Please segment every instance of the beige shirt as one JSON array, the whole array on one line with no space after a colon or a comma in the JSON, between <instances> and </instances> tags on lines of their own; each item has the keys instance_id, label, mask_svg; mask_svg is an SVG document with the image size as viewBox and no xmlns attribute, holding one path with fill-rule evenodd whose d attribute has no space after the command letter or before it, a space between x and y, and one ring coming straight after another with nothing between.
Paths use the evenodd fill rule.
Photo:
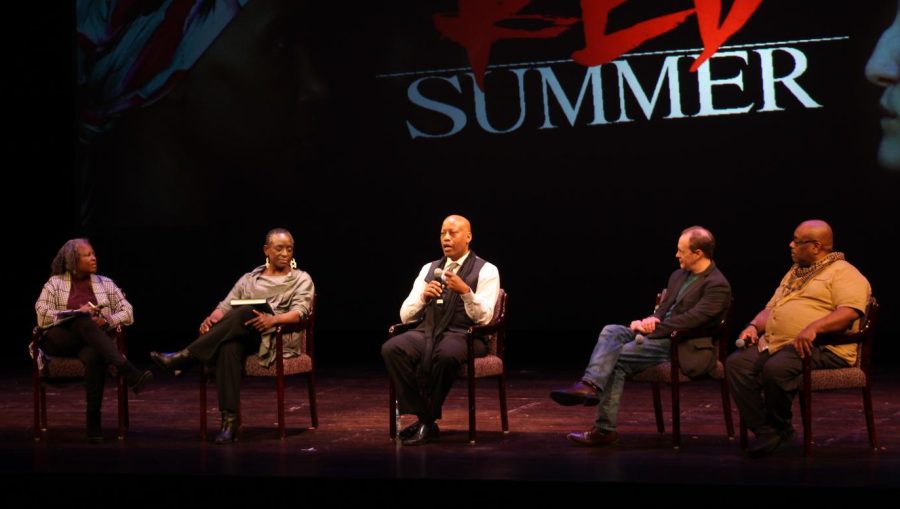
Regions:
<instances>
[{"instance_id":1,"label":"beige shirt","mask_svg":"<svg viewBox=\"0 0 900 509\"><path fill-rule=\"evenodd\" d=\"M871 288L866 278L851 264L843 260L838 260L827 267L796 291L783 295L783 290L790 276L790 270L784 277L766 307L771 311L765 326L764 338L771 354L792 343L799 332L812 322L826 316L839 307L850 307L864 314L871 292ZM827 348L852 365L856 362L857 349L856 345L829 346ZM856 319L849 330L857 330L860 322Z\"/></svg>"}]
</instances>

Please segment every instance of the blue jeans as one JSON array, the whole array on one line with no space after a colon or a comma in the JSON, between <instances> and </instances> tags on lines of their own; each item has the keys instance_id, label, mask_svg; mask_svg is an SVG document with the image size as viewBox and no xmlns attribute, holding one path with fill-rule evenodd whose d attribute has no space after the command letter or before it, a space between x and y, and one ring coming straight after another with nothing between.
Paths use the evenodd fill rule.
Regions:
<instances>
[{"instance_id":1,"label":"blue jeans","mask_svg":"<svg viewBox=\"0 0 900 509\"><path fill-rule=\"evenodd\" d=\"M601 391L595 426L604 431L615 431L618 411L626 377L670 359L670 342L669 338L647 339L641 344L634 342L634 333L627 327L620 325L607 325L601 331L582 380L590 382L597 386Z\"/></svg>"}]
</instances>

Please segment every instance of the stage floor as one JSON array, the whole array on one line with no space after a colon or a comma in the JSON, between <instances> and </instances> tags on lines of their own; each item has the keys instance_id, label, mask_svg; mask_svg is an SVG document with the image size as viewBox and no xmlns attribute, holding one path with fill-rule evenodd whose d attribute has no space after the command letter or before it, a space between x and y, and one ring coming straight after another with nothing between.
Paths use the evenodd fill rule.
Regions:
<instances>
[{"instance_id":1,"label":"stage floor","mask_svg":"<svg viewBox=\"0 0 900 509\"><path fill-rule=\"evenodd\" d=\"M213 492L198 500L262 500L284 489L305 487L338 507L360 495L396 503L404 493L455 487L439 500L450 504L466 498L465 493L513 493L521 499L602 496L586 483L601 483L607 490L652 503L697 486L726 491L741 486L767 487L773 493L813 492L824 499L836 491L900 488L900 376L889 370L875 373L874 398L879 451L869 448L859 392L814 393L813 405L815 444L811 458L803 458L799 408L795 402L795 427L798 431L792 443L769 458L753 460L742 454L738 441L726 438L718 385L707 381L682 387L682 448L672 449L669 390L663 389L666 434L656 432L649 384L627 384L619 422L620 444L612 449L581 448L566 441L565 433L589 429L596 409L589 407L560 407L548 398L549 390L569 385L579 377L577 370L518 369L508 373L509 435L501 434L496 383L492 380L478 381L478 442L469 445L464 381L457 382L445 406L440 441L423 447L401 447L388 439L387 381L380 365L358 367L320 368L317 379L320 427L311 431L306 386L302 378L290 379L287 389L288 437L278 440L273 380L246 379L242 394L244 429L238 444L221 446L199 441L198 373L188 372L179 377L158 373L153 386L138 396L131 395L131 426L124 441L115 440L115 390L109 380L104 401L105 444L89 444L84 441L83 385L48 389L49 430L44 441L32 441L32 388L29 370L3 374L0 400L0 477L12 487L104 480L123 492L153 493L157 484L181 487L181 500L192 497L186 486L206 485ZM210 391L209 417L211 437L219 423L214 389ZM46 490L41 497L63 496Z\"/></svg>"}]
</instances>

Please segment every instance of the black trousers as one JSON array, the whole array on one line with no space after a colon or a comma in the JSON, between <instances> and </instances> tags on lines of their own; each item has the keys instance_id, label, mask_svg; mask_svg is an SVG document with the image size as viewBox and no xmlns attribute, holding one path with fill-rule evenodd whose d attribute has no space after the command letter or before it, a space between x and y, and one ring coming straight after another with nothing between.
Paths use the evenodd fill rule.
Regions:
<instances>
[{"instance_id":1,"label":"black trousers","mask_svg":"<svg viewBox=\"0 0 900 509\"><path fill-rule=\"evenodd\" d=\"M420 421L430 423L440 418L442 405L460 371L461 366L467 361L466 333L446 331L434 345L430 375L424 388L417 379L417 368L425 349L425 335L422 331L412 330L393 337L383 344L381 352L389 374L395 386L400 413L406 414L416 414ZM487 354L487 347L483 341L477 339L474 343L475 357L481 357Z\"/></svg>"},{"instance_id":2,"label":"black trousers","mask_svg":"<svg viewBox=\"0 0 900 509\"><path fill-rule=\"evenodd\" d=\"M41 348L49 355L72 357L78 357L85 367L86 408L88 414L98 415L101 409L104 387L108 364L120 369L127 362L118 350L112 337L89 317L79 316L45 331L41 343Z\"/></svg>"},{"instance_id":3,"label":"black trousers","mask_svg":"<svg viewBox=\"0 0 900 509\"><path fill-rule=\"evenodd\" d=\"M756 434L776 432L784 432L791 428L793 398L799 390L802 372L802 361L793 346L789 344L773 354L769 354L768 349L760 353L755 346L734 352L727 360L726 372L731 392L746 426ZM812 352L812 368L817 369L841 368L849 366L845 361L829 350L813 346Z\"/></svg>"},{"instance_id":4,"label":"black trousers","mask_svg":"<svg viewBox=\"0 0 900 509\"><path fill-rule=\"evenodd\" d=\"M244 359L258 347L261 337L260 333L254 328L244 325L246 321L255 317L252 306L241 306L231 310L218 322L211 327L209 331L198 338L187 347L191 355L205 364L215 364L216 370L215 376L219 406L222 411L237 412L240 398L240 384L243 372Z\"/></svg>"}]
</instances>

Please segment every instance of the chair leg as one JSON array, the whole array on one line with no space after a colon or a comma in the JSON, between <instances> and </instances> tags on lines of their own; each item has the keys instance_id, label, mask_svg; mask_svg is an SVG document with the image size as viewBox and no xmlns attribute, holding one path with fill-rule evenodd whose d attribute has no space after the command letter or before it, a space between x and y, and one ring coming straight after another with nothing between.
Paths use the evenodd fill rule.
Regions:
<instances>
[{"instance_id":1,"label":"chair leg","mask_svg":"<svg viewBox=\"0 0 900 509\"><path fill-rule=\"evenodd\" d=\"M278 427L279 438L283 440L286 434L285 415L284 400L285 402L285 383L283 375L276 377L277 409Z\"/></svg>"},{"instance_id":2,"label":"chair leg","mask_svg":"<svg viewBox=\"0 0 900 509\"><path fill-rule=\"evenodd\" d=\"M677 376L674 377L671 385L672 395L672 411L673 441L673 448L679 449L681 444L680 425L680 385Z\"/></svg>"},{"instance_id":3,"label":"chair leg","mask_svg":"<svg viewBox=\"0 0 900 509\"><path fill-rule=\"evenodd\" d=\"M470 363L467 375L468 381L468 396L469 418L469 443L474 444L476 440L476 413L475 390L474 363Z\"/></svg>"},{"instance_id":4,"label":"chair leg","mask_svg":"<svg viewBox=\"0 0 900 509\"><path fill-rule=\"evenodd\" d=\"M41 413L42 403L41 395L42 395L40 379L35 374L33 381L33 400L34 406L33 410L34 414L34 433L33 437L35 441L39 441L41 438L41 431L42 417Z\"/></svg>"},{"instance_id":5,"label":"chair leg","mask_svg":"<svg viewBox=\"0 0 900 509\"><path fill-rule=\"evenodd\" d=\"M126 420L127 397L128 399L127 388L124 378L120 375L116 376L117 382L117 417L118 423L117 438L120 440L124 440L127 427Z\"/></svg>"},{"instance_id":6,"label":"chair leg","mask_svg":"<svg viewBox=\"0 0 900 509\"><path fill-rule=\"evenodd\" d=\"M201 440L206 441L207 439L207 372L205 366L201 366L200 370L200 407L201 413L200 418Z\"/></svg>"},{"instance_id":7,"label":"chair leg","mask_svg":"<svg viewBox=\"0 0 900 509\"><path fill-rule=\"evenodd\" d=\"M731 410L730 397L728 390L727 380L723 378L720 382L721 386L722 402L727 434L729 440L733 440L735 437L734 428Z\"/></svg>"},{"instance_id":8,"label":"chair leg","mask_svg":"<svg viewBox=\"0 0 900 509\"><path fill-rule=\"evenodd\" d=\"M799 395L800 399L801 416L803 425L804 445L804 455L808 457L811 453L812 440L811 423L811 395L804 392L805 391L800 391Z\"/></svg>"},{"instance_id":9,"label":"chair leg","mask_svg":"<svg viewBox=\"0 0 900 509\"><path fill-rule=\"evenodd\" d=\"M659 384L654 382L651 385L657 429L660 434L664 434L665 430L662 412L662 408L660 390Z\"/></svg>"},{"instance_id":10,"label":"chair leg","mask_svg":"<svg viewBox=\"0 0 900 509\"><path fill-rule=\"evenodd\" d=\"M504 434L509 434L508 411L506 393L505 375L502 371L498 378L499 396L500 401L501 421L502 430Z\"/></svg>"},{"instance_id":11,"label":"chair leg","mask_svg":"<svg viewBox=\"0 0 900 509\"><path fill-rule=\"evenodd\" d=\"M47 415L47 404L46 389L41 383L40 390L40 396L41 404L40 408L41 416L41 421L40 428L42 432L46 432L48 428Z\"/></svg>"},{"instance_id":12,"label":"chair leg","mask_svg":"<svg viewBox=\"0 0 900 509\"><path fill-rule=\"evenodd\" d=\"M867 428L870 445L873 449L877 450L878 447L874 416L870 387L867 385L862 389Z\"/></svg>"},{"instance_id":13,"label":"chair leg","mask_svg":"<svg viewBox=\"0 0 900 509\"><path fill-rule=\"evenodd\" d=\"M747 427L743 419L743 417L739 417L740 441L740 445L742 450L747 450L748 446L748 432Z\"/></svg>"},{"instance_id":14,"label":"chair leg","mask_svg":"<svg viewBox=\"0 0 900 509\"><path fill-rule=\"evenodd\" d=\"M243 431L242 405L240 400L238 400L237 417L237 433L239 438Z\"/></svg>"},{"instance_id":15,"label":"chair leg","mask_svg":"<svg viewBox=\"0 0 900 509\"><path fill-rule=\"evenodd\" d=\"M124 415L124 425L126 429L130 428L130 419L129 402L129 398L128 393L126 388L125 395L123 399L124 405L123 411Z\"/></svg>"},{"instance_id":16,"label":"chair leg","mask_svg":"<svg viewBox=\"0 0 900 509\"><path fill-rule=\"evenodd\" d=\"M389 382L389 436L392 440L396 439L398 426L397 421L399 417L397 414L397 406L395 389L393 382Z\"/></svg>"},{"instance_id":17,"label":"chair leg","mask_svg":"<svg viewBox=\"0 0 900 509\"><path fill-rule=\"evenodd\" d=\"M317 429L319 424L318 422L318 418L315 383L315 371L310 371L308 375L308 389L311 421L312 425L309 429Z\"/></svg>"}]
</instances>

